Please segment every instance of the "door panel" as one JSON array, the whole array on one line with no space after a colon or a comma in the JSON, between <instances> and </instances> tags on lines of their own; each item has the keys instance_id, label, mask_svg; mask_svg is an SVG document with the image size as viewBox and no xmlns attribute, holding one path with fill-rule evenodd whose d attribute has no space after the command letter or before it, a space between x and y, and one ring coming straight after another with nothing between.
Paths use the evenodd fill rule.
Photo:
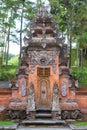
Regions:
<instances>
[{"instance_id":1,"label":"door panel","mask_svg":"<svg viewBox=\"0 0 87 130\"><path fill-rule=\"evenodd\" d=\"M50 90L49 79L47 78L40 78L38 82L38 107L50 107L51 106L50 97Z\"/></svg>"}]
</instances>

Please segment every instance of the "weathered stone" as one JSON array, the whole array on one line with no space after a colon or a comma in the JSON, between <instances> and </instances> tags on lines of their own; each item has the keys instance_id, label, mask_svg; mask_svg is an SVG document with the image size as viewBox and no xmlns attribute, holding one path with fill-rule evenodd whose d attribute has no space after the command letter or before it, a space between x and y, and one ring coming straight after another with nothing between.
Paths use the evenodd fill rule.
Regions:
<instances>
[{"instance_id":1,"label":"weathered stone","mask_svg":"<svg viewBox=\"0 0 87 130\"><path fill-rule=\"evenodd\" d=\"M52 110L55 111L59 110L59 95L58 84L56 83L54 83L53 92L53 97L52 106Z\"/></svg>"},{"instance_id":2,"label":"weathered stone","mask_svg":"<svg viewBox=\"0 0 87 130\"><path fill-rule=\"evenodd\" d=\"M22 96L26 96L26 80L22 80L21 85L21 94Z\"/></svg>"},{"instance_id":3,"label":"weathered stone","mask_svg":"<svg viewBox=\"0 0 87 130\"><path fill-rule=\"evenodd\" d=\"M27 112L30 111L34 111L35 109L35 101L34 97L35 99L34 94L34 86L31 82L28 95L28 103Z\"/></svg>"},{"instance_id":4,"label":"weathered stone","mask_svg":"<svg viewBox=\"0 0 87 130\"><path fill-rule=\"evenodd\" d=\"M62 84L62 96L66 96L66 82L63 81Z\"/></svg>"}]
</instances>

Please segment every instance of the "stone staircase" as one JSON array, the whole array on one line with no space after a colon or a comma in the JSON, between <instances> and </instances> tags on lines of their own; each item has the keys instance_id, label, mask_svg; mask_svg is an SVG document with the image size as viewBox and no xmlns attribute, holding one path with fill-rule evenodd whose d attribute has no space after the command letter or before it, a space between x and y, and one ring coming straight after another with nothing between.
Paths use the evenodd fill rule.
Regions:
<instances>
[{"instance_id":1,"label":"stone staircase","mask_svg":"<svg viewBox=\"0 0 87 130\"><path fill-rule=\"evenodd\" d=\"M36 119L52 119L52 115L51 110L50 108L40 108L36 109L36 117L35 115Z\"/></svg>"},{"instance_id":2,"label":"stone staircase","mask_svg":"<svg viewBox=\"0 0 87 130\"><path fill-rule=\"evenodd\" d=\"M37 108L35 114L35 119L31 119L33 118L25 120L22 121L22 125L39 125L37 126L41 125L45 126L46 125L50 125L48 126L55 125L62 125L62 127L65 123L65 121L56 119L53 119L52 110L49 108Z\"/></svg>"}]
</instances>

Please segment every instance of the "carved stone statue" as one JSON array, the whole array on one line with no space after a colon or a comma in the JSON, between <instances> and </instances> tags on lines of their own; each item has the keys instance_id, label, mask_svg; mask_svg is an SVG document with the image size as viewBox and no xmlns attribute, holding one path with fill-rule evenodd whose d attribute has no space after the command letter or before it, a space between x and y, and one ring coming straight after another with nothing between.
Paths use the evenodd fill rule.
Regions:
<instances>
[{"instance_id":1,"label":"carved stone statue","mask_svg":"<svg viewBox=\"0 0 87 130\"><path fill-rule=\"evenodd\" d=\"M54 83L53 92L53 99L52 106L52 110L55 111L59 110L59 93L58 84L56 83Z\"/></svg>"},{"instance_id":2,"label":"carved stone statue","mask_svg":"<svg viewBox=\"0 0 87 130\"><path fill-rule=\"evenodd\" d=\"M35 110L35 106L34 95L34 86L31 82L28 95L28 111L32 111Z\"/></svg>"}]
</instances>

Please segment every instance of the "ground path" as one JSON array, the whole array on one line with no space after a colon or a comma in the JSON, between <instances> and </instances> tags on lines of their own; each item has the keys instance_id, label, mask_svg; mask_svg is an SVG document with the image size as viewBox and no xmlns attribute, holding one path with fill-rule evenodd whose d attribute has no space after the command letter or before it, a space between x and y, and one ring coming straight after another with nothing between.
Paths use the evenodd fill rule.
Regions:
<instances>
[{"instance_id":1,"label":"ground path","mask_svg":"<svg viewBox=\"0 0 87 130\"><path fill-rule=\"evenodd\" d=\"M31 127L22 127L24 128L20 127L17 129L15 130L72 130L70 128L66 127L59 128L51 127L35 127L37 128Z\"/></svg>"}]
</instances>

